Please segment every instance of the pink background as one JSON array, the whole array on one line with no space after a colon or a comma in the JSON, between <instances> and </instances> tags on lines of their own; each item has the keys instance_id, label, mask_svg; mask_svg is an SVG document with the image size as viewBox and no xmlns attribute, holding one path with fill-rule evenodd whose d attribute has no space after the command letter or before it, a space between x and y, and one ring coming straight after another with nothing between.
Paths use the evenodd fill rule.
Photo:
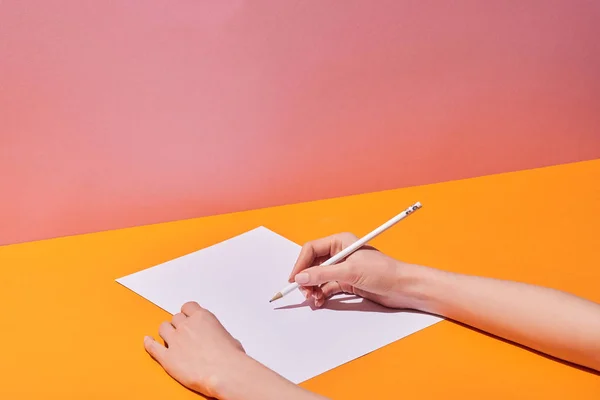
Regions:
<instances>
[{"instance_id":1,"label":"pink background","mask_svg":"<svg viewBox=\"0 0 600 400\"><path fill-rule=\"evenodd\" d=\"M40 1L0 0L0 244L11 243L214 214L522 169L600 157L600 1L455 2L439 1L122 1Z\"/></svg>"}]
</instances>

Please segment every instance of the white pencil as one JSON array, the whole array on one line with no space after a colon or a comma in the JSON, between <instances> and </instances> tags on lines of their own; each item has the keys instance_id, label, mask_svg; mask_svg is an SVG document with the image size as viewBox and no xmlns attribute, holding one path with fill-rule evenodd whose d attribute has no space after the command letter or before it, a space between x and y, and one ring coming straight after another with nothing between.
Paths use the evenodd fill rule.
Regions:
<instances>
[{"instance_id":1,"label":"white pencil","mask_svg":"<svg viewBox=\"0 0 600 400\"><path fill-rule=\"evenodd\" d=\"M321 266L326 266L334 264L344 259L371 240L414 212L422 207L420 203L418 202L415 204L389 220L363 237L341 251L320 265ZM299 285L295 282L288 285L274 296L269 302L272 302L281 298L299 287Z\"/></svg>"}]
</instances>

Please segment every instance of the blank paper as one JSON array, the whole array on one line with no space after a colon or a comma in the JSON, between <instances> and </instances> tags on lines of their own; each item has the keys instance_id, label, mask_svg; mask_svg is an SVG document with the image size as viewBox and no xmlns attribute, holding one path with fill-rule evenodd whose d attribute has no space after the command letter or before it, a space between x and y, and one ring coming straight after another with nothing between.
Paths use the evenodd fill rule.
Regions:
<instances>
[{"instance_id":1,"label":"blank paper","mask_svg":"<svg viewBox=\"0 0 600 400\"><path fill-rule=\"evenodd\" d=\"M260 227L223 242L119 279L118 282L172 314L178 313L185 302L195 301L215 314L227 330L241 342L249 355L294 383L299 383L436 323L441 318L421 313L389 309L355 296L341 295L331 298L322 309L313 309L298 290L275 302L269 303L270 298L287 284L287 280L301 247L264 227Z\"/></svg>"}]
</instances>

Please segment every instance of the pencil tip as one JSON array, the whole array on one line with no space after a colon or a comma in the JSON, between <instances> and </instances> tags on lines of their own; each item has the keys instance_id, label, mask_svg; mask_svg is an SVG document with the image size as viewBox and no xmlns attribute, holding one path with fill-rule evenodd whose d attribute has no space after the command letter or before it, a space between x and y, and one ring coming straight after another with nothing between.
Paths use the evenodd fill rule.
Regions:
<instances>
[{"instance_id":1,"label":"pencil tip","mask_svg":"<svg viewBox=\"0 0 600 400\"><path fill-rule=\"evenodd\" d=\"M279 292L274 296L273 297L273 298L269 300L269 304L270 303L274 301L283 297L283 296L281 292Z\"/></svg>"}]
</instances>

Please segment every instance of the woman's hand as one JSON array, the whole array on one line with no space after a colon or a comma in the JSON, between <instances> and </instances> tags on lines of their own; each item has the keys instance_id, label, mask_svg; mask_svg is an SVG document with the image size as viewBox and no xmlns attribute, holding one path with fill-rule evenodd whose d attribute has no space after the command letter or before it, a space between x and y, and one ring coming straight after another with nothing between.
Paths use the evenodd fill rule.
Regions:
<instances>
[{"instance_id":1,"label":"woman's hand","mask_svg":"<svg viewBox=\"0 0 600 400\"><path fill-rule=\"evenodd\" d=\"M355 252L342 261L334 265L323 267L318 266L323 262L354 242L358 239L355 235L348 233L343 233L309 242L304 245L289 278L290 283L295 280L299 285L307 298L313 298L315 305L320 308L328 298L340 292L355 294L391 308L415 308L416 303L411 286L415 272L425 269L424 267L402 263L369 246L365 246Z\"/></svg>"},{"instance_id":2,"label":"woman's hand","mask_svg":"<svg viewBox=\"0 0 600 400\"><path fill-rule=\"evenodd\" d=\"M229 334L213 314L202 308L196 302L190 302L183 305L181 313L175 314L170 322L163 322L159 328L159 334L166 343L167 348L150 337L145 337L144 344L149 354L160 363L167 373L186 387L210 396L216 397L235 371L235 366L247 357L241 344Z\"/></svg>"},{"instance_id":3,"label":"woman's hand","mask_svg":"<svg viewBox=\"0 0 600 400\"><path fill-rule=\"evenodd\" d=\"M214 315L194 302L190 302L183 305L181 312L173 316L171 321L160 324L159 333L166 343L166 347L149 337L144 338L144 345L149 354L161 364L168 374L185 386L195 391L214 398L229 400L273 400L283 398L291 400L312 400L324 398L300 388L246 355L240 342L231 336Z\"/></svg>"}]
</instances>

